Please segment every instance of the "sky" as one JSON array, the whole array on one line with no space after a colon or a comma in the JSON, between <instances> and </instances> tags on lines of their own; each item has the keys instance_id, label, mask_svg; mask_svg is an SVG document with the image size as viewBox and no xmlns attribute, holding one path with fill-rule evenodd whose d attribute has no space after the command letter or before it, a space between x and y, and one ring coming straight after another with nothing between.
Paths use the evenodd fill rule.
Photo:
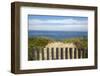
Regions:
<instances>
[{"instance_id":1,"label":"sky","mask_svg":"<svg viewBox=\"0 0 100 76\"><path fill-rule=\"evenodd\" d=\"M28 30L33 30L48 31L88 31L88 17L73 16L55 16L51 15L53 16L49 15L28 15L28 26L29 26Z\"/></svg>"}]
</instances>

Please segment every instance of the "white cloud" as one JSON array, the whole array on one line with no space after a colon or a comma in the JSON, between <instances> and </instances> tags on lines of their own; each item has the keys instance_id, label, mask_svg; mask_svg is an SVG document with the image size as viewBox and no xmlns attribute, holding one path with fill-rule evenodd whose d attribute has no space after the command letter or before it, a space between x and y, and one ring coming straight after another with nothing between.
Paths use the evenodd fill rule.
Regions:
<instances>
[{"instance_id":1,"label":"white cloud","mask_svg":"<svg viewBox=\"0 0 100 76\"><path fill-rule=\"evenodd\" d=\"M29 22L29 30L47 30L51 31L49 30L53 31L51 30L55 31L53 30L58 31L87 31L88 25L87 21L85 20L81 20L71 19L67 19L57 20L59 19L55 20L49 20L51 19L47 20L34 19L30 19Z\"/></svg>"},{"instance_id":2,"label":"white cloud","mask_svg":"<svg viewBox=\"0 0 100 76\"><path fill-rule=\"evenodd\" d=\"M72 25L76 25L74 24L79 25L83 25L87 24L87 21L81 20L69 19L56 20L44 20L34 19L30 19L29 21L29 25L39 24L43 25L41 24L61 24Z\"/></svg>"},{"instance_id":3,"label":"white cloud","mask_svg":"<svg viewBox=\"0 0 100 76\"><path fill-rule=\"evenodd\" d=\"M57 26L53 25L55 26L51 25L53 26L47 25L41 25L43 26L39 25L35 25L33 26L32 24L30 27L29 25L29 30L41 30L41 31L45 30L46 32L46 30L53 31L87 31L87 25L76 25L72 26L74 25L68 25L70 26L66 25L68 26L64 25L63 26L61 25Z\"/></svg>"}]
</instances>

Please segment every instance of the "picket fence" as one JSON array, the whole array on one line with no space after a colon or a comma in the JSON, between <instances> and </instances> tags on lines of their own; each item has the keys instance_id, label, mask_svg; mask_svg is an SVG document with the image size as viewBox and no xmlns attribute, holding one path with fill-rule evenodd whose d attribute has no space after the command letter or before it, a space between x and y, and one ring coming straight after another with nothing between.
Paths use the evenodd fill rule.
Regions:
<instances>
[{"instance_id":1,"label":"picket fence","mask_svg":"<svg viewBox=\"0 0 100 76\"><path fill-rule=\"evenodd\" d=\"M37 47L39 48L33 48L33 51L32 51L34 59L32 60L51 60L64 59L74 59L87 58L88 57L87 53L88 55L87 51L88 53L87 49L81 48L70 48L72 47L68 48L69 47L61 48L62 47L58 48L60 47L53 48L55 47L43 48Z\"/></svg>"}]
</instances>

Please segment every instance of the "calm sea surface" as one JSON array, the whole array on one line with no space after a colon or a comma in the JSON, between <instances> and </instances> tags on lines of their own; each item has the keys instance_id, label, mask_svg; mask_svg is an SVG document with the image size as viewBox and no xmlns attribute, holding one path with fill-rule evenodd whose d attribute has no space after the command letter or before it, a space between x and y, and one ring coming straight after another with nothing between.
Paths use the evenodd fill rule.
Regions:
<instances>
[{"instance_id":1,"label":"calm sea surface","mask_svg":"<svg viewBox=\"0 0 100 76\"><path fill-rule=\"evenodd\" d=\"M56 39L62 39L69 38L82 37L87 37L88 36L88 32L84 32L74 31L28 31L28 36L31 37L46 37Z\"/></svg>"}]
</instances>

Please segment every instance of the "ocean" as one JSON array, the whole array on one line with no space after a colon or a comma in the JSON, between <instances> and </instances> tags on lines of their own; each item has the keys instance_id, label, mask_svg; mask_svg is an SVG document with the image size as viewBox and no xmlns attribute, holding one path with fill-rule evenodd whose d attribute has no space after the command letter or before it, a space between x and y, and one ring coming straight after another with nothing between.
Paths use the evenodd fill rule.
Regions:
<instances>
[{"instance_id":1,"label":"ocean","mask_svg":"<svg viewBox=\"0 0 100 76\"><path fill-rule=\"evenodd\" d=\"M45 37L55 39L63 39L70 38L83 37L87 37L88 36L88 32L78 31L28 31L28 37Z\"/></svg>"}]
</instances>

